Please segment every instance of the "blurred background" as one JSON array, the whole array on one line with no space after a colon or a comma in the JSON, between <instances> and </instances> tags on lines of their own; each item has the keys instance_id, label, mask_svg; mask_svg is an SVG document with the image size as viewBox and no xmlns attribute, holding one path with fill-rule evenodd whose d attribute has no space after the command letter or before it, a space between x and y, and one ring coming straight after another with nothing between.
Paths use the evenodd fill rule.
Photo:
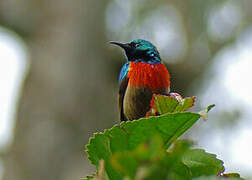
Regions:
<instances>
[{"instance_id":1,"label":"blurred background","mask_svg":"<svg viewBox=\"0 0 252 180\"><path fill-rule=\"evenodd\" d=\"M208 121L199 121L185 136L191 138L197 143L196 147L203 147L209 152L214 153L225 162L226 172L239 172L244 177L252 177L252 110L252 69L252 0L160 0L156 1L146 0L77 0L73 1L65 0L0 0L0 180L54 180L59 179L63 180L78 179L94 172L94 167L90 165L84 152L84 146L93 133L111 127L119 121L117 105L118 75L121 67L125 61L122 51L118 48L109 45L108 41L114 40L124 42L140 38L151 41L158 47L162 58L171 73L172 90L184 96L197 96L196 111L214 102L217 106L210 112Z\"/></svg>"}]
</instances>

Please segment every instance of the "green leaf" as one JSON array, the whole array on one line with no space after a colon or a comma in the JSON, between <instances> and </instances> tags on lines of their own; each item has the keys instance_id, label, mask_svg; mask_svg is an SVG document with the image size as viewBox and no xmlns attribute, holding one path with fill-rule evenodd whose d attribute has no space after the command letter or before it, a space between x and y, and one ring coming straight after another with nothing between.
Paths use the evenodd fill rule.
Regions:
<instances>
[{"instance_id":1,"label":"green leaf","mask_svg":"<svg viewBox=\"0 0 252 180\"><path fill-rule=\"evenodd\" d=\"M134 150L140 144L149 140L154 136L160 136L163 142L167 142L167 148L182 134L196 122L200 117L200 115L196 113L186 112L187 113L166 114L159 116L155 117L145 118L138 120L126 122L121 123L121 128L117 125L110 129L105 131L104 133L96 133L93 138L90 139L88 144L86 148L90 162L97 167L100 160L103 159L105 160L105 169L108 175L111 180L116 179L122 179L122 175L111 166L110 157L111 159L112 154L126 150Z\"/></svg>"},{"instance_id":2,"label":"green leaf","mask_svg":"<svg viewBox=\"0 0 252 180\"><path fill-rule=\"evenodd\" d=\"M192 178L191 175L190 171L186 165L185 165L181 162L177 162L172 168L166 179L177 180L188 180Z\"/></svg>"},{"instance_id":3,"label":"green leaf","mask_svg":"<svg viewBox=\"0 0 252 180\"><path fill-rule=\"evenodd\" d=\"M224 170L223 161L220 160L216 158L216 155L205 152L203 149L191 149L187 151L186 151L182 158L183 163L189 167L192 173L192 176L195 177L205 175L217 175L221 174Z\"/></svg>"},{"instance_id":4,"label":"green leaf","mask_svg":"<svg viewBox=\"0 0 252 180\"><path fill-rule=\"evenodd\" d=\"M86 152L88 153L88 157L92 164L96 166L97 170L98 169L99 161L101 160L105 160L105 169L110 179L122 179L122 175L117 172L112 168L110 163L109 162L112 152L116 152L116 148L120 149L120 145L121 145L118 138L119 137L122 137L125 132L121 132L123 131L116 125L110 131L106 130L104 133L95 133L94 138L90 138L89 143L86 147Z\"/></svg>"},{"instance_id":5,"label":"green leaf","mask_svg":"<svg viewBox=\"0 0 252 180\"><path fill-rule=\"evenodd\" d=\"M240 174L238 173L226 173L221 176L226 177L231 177L240 178Z\"/></svg>"},{"instance_id":6,"label":"green leaf","mask_svg":"<svg viewBox=\"0 0 252 180\"><path fill-rule=\"evenodd\" d=\"M128 177L131 179L146 179L144 180L153 179L160 180L167 179L171 179L186 180L191 179L191 175L190 171L187 166L182 163L177 157L177 153L170 153L166 152L162 145L164 145L160 137L156 136L148 143L144 143L139 145L135 150L131 151L130 150L122 152L118 152L114 154L111 158L112 166L118 171L124 175L124 177Z\"/></svg>"},{"instance_id":7,"label":"green leaf","mask_svg":"<svg viewBox=\"0 0 252 180\"><path fill-rule=\"evenodd\" d=\"M153 164L148 167L150 168L147 168L146 167L144 176L142 176L142 179L147 180L166 180L164 179L171 180L187 180L191 179L190 171L189 170L183 163L179 162L178 161L175 165L173 162L172 166L169 166L167 167L157 163L158 164Z\"/></svg>"},{"instance_id":8,"label":"green leaf","mask_svg":"<svg viewBox=\"0 0 252 180\"><path fill-rule=\"evenodd\" d=\"M241 178L239 173L227 173L223 174L220 176L225 177L225 179L232 179L239 180L243 180L245 179Z\"/></svg>"},{"instance_id":9,"label":"green leaf","mask_svg":"<svg viewBox=\"0 0 252 180\"><path fill-rule=\"evenodd\" d=\"M199 113L204 120L207 119L207 115L210 110L214 107L215 107L215 104L211 104L213 105L210 105L205 109L199 112Z\"/></svg>"},{"instance_id":10,"label":"green leaf","mask_svg":"<svg viewBox=\"0 0 252 180\"><path fill-rule=\"evenodd\" d=\"M154 101L155 102L152 102L151 106L155 113L161 114L170 113L174 113L183 112L194 106L195 101L196 97L195 96L191 97L187 97L183 99L180 101L176 98L172 96L162 95L153 95Z\"/></svg>"},{"instance_id":11,"label":"green leaf","mask_svg":"<svg viewBox=\"0 0 252 180\"><path fill-rule=\"evenodd\" d=\"M171 137L172 138L169 138L166 144L166 148L168 149L171 144L179 137L194 124L200 117L201 116L195 117L191 116L193 117L191 117L182 125L178 128L177 129ZM186 114L185 112L184 114Z\"/></svg>"},{"instance_id":12,"label":"green leaf","mask_svg":"<svg viewBox=\"0 0 252 180\"><path fill-rule=\"evenodd\" d=\"M215 108L215 104L211 104L213 105L210 105L206 108L207 110L208 113L214 106Z\"/></svg>"},{"instance_id":13,"label":"green leaf","mask_svg":"<svg viewBox=\"0 0 252 180\"><path fill-rule=\"evenodd\" d=\"M158 113L161 114L170 113L174 112L178 105L179 106L180 106L179 103L176 98L168 96L160 95L154 95L155 100L155 104L154 105L156 108Z\"/></svg>"},{"instance_id":14,"label":"green leaf","mask_svg":"<svg viewBox=\"0 0 252 180\"><path fill-rule=\"evenodd\" d=\"M84 177L86 178L80 178L80 180L109 180L108 175L106 173L104 167L105 169L105 162L104 160L100 160L99 164L99 168L96 174L94 174L90 176L91 175Z\"/></svg>"},{"instance_id":15,"label":"green leaf","mask_svg":"<svg viewBox=\"0 0 252 180\"><path fill-rule=\"evenodd\" d=\"M132 178L130 179L134 179L137 171L142 165L140 164L142 163L145 165L149 164L153 165L157 163L158 159L162 159L162 158L165 154L166 153L162 147L163 145L163 141L162 143L161 137L156 136L151 139L151 140L148 144L144 143L140 144L135 150L126 150L121 152L117 152L112 155L111 159L111 163L114 168L125 176ZM149 173L150 169L148 169Z\"/></svg>"},{"instance_id":16,"label":"green leaf","mask_svg":"<svg viewBox=\"0 0 252 180\"><path fill-rule=\"evenodd\" d=\"M202 176L198 177L192 179L194 180L244 180L241 178L231 177L227 177L215 176Z\"/></svg>"},{"instance_id":17,"label":"green leaf","mask_svg":"<svg viewBox=\"0 0 252 180\"><path fill-rule=\"evenodd\" d=\"M116 125L110 129L106 130L102 133L96 133L93 138L90 138L89 143L86 147L86 150L90 161L98 170L99 162L104 162L103 169L105 178L113 180L119 180L125 178L134 178L136 174L140 176L138 171L148 170L150 177L154 175L157 171L162 178L167 178L169 172L172 178L178 178L182 179L184 175L186 180L191 175L190 169L181 162L181 154L169 152L168 160L166 150L170 147L172 143L196 122L201 116L199 113L183 112L193 106L195 101L195 97L189 97L182 99L180 95L173 93L174 96L154 95L151 104L151 109L149 113L151 115L156 114L160 114L160 116L155 116L132 121L124 122L119 125ZM161 160L151 166L141 165L141 161L154 162L162 158L163 156L167 163L170 158L175 162L170 161L169 166L160 166ZM156 141L150 141L154 137L160 137L162 143ZM206 111L208 112L212 107L209 106ZM148 148L146 148L146 144L149 140ZM179 166L174 169L171 167L175 167Z\"/></svg>"},{"instance_id":18,"label":"green leaf","mask_svg":"<svg viewBox=\"0 0 252 180\"><path fill-rule=\"evenodd\" d=\"M185 111L194 106L194 105L196 98L197 97L193 96L191 97L187 97L183 99L182 107L182 111Z\"/></svg>"},{"instance_id":19,"label":"green leaf","mask_svg":"<svg viewBox=\"0 0 252 180\"><path fill-rule=\"evenodd\" d=\"M167 149L170 145L174 141L188 129L200 118L200 115L195 113L188 112L186 113L166 114L161 116L148 118L146 119L142 119L130 122L122 123L121 124L122 128L126 130L129 134L128 138L129 138L128 144L130 149L134 149L137 145L147 140L156 135L160 135L163 138L164 142L167 142Z\"/></svg>"},{"instance_id":20,"label":"green leaf","mask_svg":"<svg viewBox=\"0 0 252 180\"><path fill-rule=\"evenodd\" d=\"M133 154L127 151L123 152L118 152L114 154L111 158L111 163L114 168L121 173L126 176L128 176L133 179L135 176L139 163L138 161Z\"/></svg>"}]
</instances>

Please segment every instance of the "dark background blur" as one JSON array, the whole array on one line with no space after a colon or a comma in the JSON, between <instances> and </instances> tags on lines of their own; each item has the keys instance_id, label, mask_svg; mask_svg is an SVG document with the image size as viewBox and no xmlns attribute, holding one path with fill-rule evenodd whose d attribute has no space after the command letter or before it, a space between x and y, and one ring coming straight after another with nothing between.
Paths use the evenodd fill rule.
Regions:
<instances>
[{"instance_id":1,"label":"dark background blur","mask_svg":"<svg viewBox=\"0 0 252 180\"><path fill-rule=\"evenodd\" d=\"M252 51L252 0L160 0L156 1L146 0L72 0L0 0L0 26L11 32L15 32L22 40L27 48L28 59L27 74L20 89L13 139L9 147L0 153L1 161L2 179L7 180L57 180L77 179L93 172L95 168L90 165L84 152L84 146L93 133L111 127L119 121L117 106L118 75L121 67L125 61L122 51L118 48L108 45L109 41L113 40L126 42L135 39L142 38L153 42L159 49L163 60L171 74L172 91L176 91L183 96L199 96L196 110L216 102L216 108L210 113L208 121L198 123L188 135L197 141L200 145L224 160L228 169L244 173L246 177L252 172L251 154L248 153L244 159L251 161L245 162L235 154L238 144L232 144L233 141L241 143L238 139L244 123L247 129L245 137L252 137L249 120L244 114L249 113L249 109L244 113L244 107L251 108L250 101L242 101L243 98L249 99L252 95L235 96L242 93L243 89L251 89L251 81L247 80L244 87L237 85L244 68L236 70L234 63L243 62L243 49L247 48L248 53ZM252 145L244 139L244 146L239 148L249 151ZM234 90L237 86L241 87L241 92ZM243 150L238 150L238 154L244 154ZM252 61L252 54L246 58ZM244 67L252 67L248 62ZM230 74L236 74L236 80ZM243 77L249 77L248 73ZM229 136L234 135L227 140Z\"/></svg>"}]
</instances>

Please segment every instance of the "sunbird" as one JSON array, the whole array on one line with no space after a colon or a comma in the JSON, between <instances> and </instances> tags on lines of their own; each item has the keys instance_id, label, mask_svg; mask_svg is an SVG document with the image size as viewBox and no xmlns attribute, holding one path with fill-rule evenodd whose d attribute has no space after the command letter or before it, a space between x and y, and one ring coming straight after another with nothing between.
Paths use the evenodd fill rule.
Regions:
<instances>
[{"instance_id":1,"label":"sunbird","mask_svg":"<svg viewBox=\"0 0 252 180\"><path fill-rule=\"evenodd\" d=\"M122 66L119 76L119 99L120 121L129 121L141 118L146 116L146 114L151 108L150 104L152 99L153 94L158 94L167 95L170 90L170 75L166 67L162 64L160 55L157 49L153 44L148 41L140 39L139 39L129 42L131 43L110 42L111 44L116 45L122 48L125 52L127 58L127 62Z\"/></svg>"}]
</instances>

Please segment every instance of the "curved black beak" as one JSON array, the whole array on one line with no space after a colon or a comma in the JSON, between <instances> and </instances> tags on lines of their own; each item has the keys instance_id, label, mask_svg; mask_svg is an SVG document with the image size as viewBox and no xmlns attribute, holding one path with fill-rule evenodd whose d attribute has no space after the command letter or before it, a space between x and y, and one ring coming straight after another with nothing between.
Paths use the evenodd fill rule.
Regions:
<instances>
[{"instance_id":1,"label":"curved black beak","mask_svg":"<svg viewBox=\"0 0 252 180\"><path fill-rule=\"evenodd\" d=\"M131 47L128 43L123 43L111 41L110 43L109 41L110 44L119 46L125 50L126 51L132 48Z\"/></svg>"}]
</instances>

